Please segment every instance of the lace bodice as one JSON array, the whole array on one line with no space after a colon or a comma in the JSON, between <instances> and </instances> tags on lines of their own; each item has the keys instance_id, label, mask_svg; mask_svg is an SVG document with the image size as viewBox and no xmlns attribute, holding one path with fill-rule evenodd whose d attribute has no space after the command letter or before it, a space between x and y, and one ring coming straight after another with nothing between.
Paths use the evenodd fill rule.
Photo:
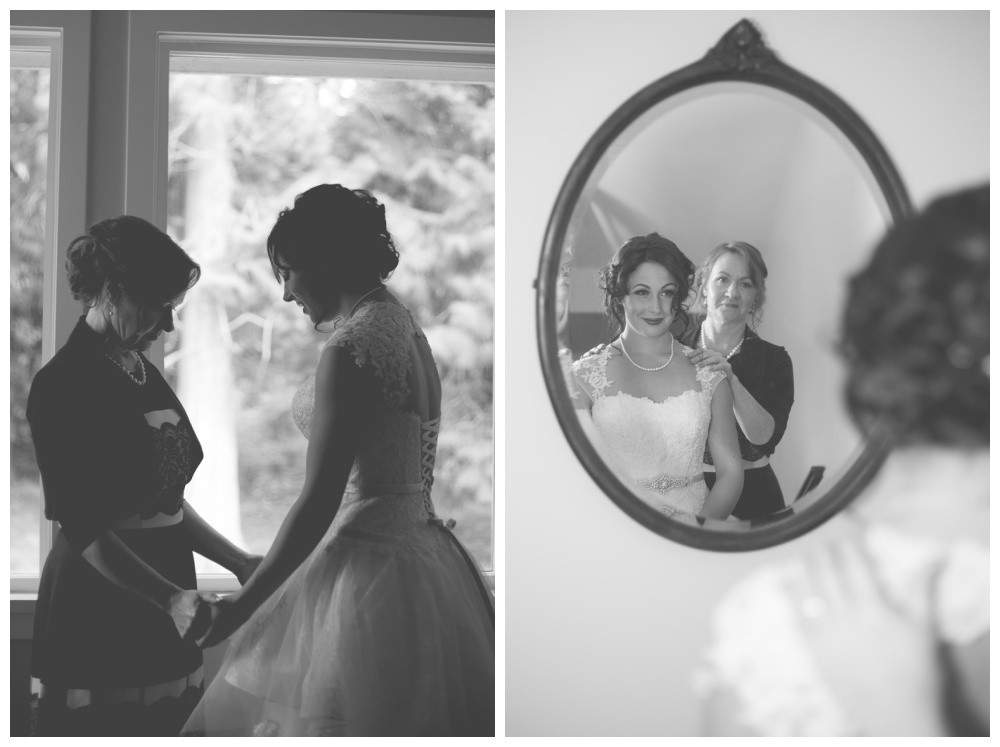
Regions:
<instances>
[{"instance_id":1,"label":"lace bodice","mask_svg":"<svg viewBox=\"0 0 1000 747\"><path fill-rule=\"evenodd\" d=\"M347 486L347 492L364 496L383 495L422 495L425 513L436 519L431 497L431 490L440 418L424 421L415 413L402 408L409 395L408 376L412 367L409 337L424 335L406 308L395 302L373 302L365 305L331 335L324 347L337 346L349 350L358 366L370 369L382 384L383 402L373 416L375 422L362 441ZM291 407L293 421L307 439L311 434L315 389L315 375L310 375L295 393Z\"/></svg>"},{"instance_id":2,"label":"lace bodice","mask_svg":"<svg viewBox=\"0 0 1000 747\"><path fill-rule=\"evenodd\" d=\"M717 688L728 688L737 700L740 721L761 736L850 736L859 734L859 728L837 700L817 669L802 633L799 614L787 592L788 578L799 570L793 562L761 568L726 595L714 611L712 643L695 678L695 689L707 698ZM989 550L974 541L942 542L901 533L887 526L873 525L861 537L887 598L906 616L931 620L941 640L956 645L969 644L989 630Z\"/></svg>"},{"instance_id":3,"label":"lace bodice","mask_svg":"<svg viewBox=\"0 0 1000 747\"><path fill-rule=\"evenodd\" d=\"M663 509L657 496L663 497L676 508L687 513L698 513L707 491L702 480L702 464L711 418L711 403L714 391L724 375L697 368L696 377L699 387L658 402L619 391L612 392L614 382L608 378L607 365L612 349L608 346L600 346L574 363L572 371L574 385L580 387L591 400L590 417L607 453L609 465L640 494L647 494L651 503Z\"/></svg>"}]
</instances>

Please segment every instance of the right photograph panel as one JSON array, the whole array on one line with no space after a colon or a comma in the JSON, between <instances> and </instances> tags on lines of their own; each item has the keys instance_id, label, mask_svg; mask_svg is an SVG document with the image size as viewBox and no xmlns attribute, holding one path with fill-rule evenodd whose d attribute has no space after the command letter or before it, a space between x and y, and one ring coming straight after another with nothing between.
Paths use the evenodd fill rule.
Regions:
<instances>
[{"instance_id":1,"label":"right photograph panel","mask_svg":"<svg viewBox=\"0 0 1000 747\"><path fill-rule=\"evenodd\" d=\"M734 11L586 12L506 12L506 57L506 728L509 736L835 736L988 735L989 519L989 17L987 12Z\"/></svg>"}]
</instances>

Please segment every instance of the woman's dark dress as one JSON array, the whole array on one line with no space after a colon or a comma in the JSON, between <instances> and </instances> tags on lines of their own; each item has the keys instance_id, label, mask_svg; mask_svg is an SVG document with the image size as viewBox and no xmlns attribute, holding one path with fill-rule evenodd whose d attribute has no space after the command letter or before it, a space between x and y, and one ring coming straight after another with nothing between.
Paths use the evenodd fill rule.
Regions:
<instances>
[{"instance_id":1,"label":"woman's dark dress","mask_svg":"<svg viewBox=\"0 0 1000 747\"><path fill-rule=\"evenodd\" d=\"M753 462L773 454L785 431L794 396L792 361L784 348L763 340L748 326L741 349L729 359L732 370L740 382L754 398L774 419L774 431L770 440L761 445L751 444L737 422L737 428L741 457L744 461ZM785 508L782 491L772 468L768 465L745 470L743 492L732 514L738 518L746 520L759 519ZM698 318L685 337L686 343L694 347L700 347L699 331L703 318ZM711 490L716 477L714 472L704 472L706 483ZM713 464L710 454L706 448L704 464Z\"/></svg>"},{"instance_id":2,"label":"woman's dark dress","mask_svg":"<svg viewBox=\"0 0 1000 747\"><path fill-rule=\"evenodd\" d=\"M177 516L182 509L184 488L202 459L202 451L183 409L157 368L146 361L147 382L140 387L99 350L100 338L81 318L66 344L34 378L27 410L43 485L46 517L60 525L42 571L33 635L32 674L46 689L36 708L38 734L177 734L199 694L195 688L145 708L135 703L102 704L108 692L172 682L198 671L203 659L195 644L181 640L168 614L105 579L80 553L111 528L135 553L160 574L184 589L197 588L192 552L182 524L142 529L118 529L113 524L129 517ZM90 690L91 705L67 709L65 690Z\"/></svg>"}]
</instances>

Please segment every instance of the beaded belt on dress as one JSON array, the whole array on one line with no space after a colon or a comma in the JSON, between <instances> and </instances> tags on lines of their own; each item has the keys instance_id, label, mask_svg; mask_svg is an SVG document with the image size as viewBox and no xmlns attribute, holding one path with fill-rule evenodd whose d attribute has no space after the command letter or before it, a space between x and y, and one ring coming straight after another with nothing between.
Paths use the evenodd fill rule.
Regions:
<instances>
[{"instance_id":1,"label":"beaded belt on dress","mask_svg":"<svg viewBox=\"0 0 1000 747\"><path fill-rule=\"evenodd\" d=\"M677 477L664 473L650 479L637 480L636 485L641 488L652 490L660 494L664 494L673 489L685 487L693 484L704 479L703 474L699 472L698 474L684 477Z\"/></svg>"}]
</instances>

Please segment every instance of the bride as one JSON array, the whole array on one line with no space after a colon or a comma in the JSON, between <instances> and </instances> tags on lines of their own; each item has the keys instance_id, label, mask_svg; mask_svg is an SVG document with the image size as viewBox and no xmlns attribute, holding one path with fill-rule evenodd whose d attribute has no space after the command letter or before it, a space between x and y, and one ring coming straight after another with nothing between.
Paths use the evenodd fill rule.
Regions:
<instances>
[{"instance_id":1,"label":"bride","mask_svg":"<svg viewBox=\"0 0 1000 747\"><path fill-rule=\"evenodd\" d=\"M293 419L308 440L305 483L263 561L241 590L213 604L211 627L199 644L210 647L234 633L223 666L183 731L188 734L321 735L494 735L494 625L492 596L475 562L435 513L430 494L441 409L441 385L428 342L408 311L382 284L398 263L398 254L386 226L385 209L370 193L337 185L319 185L298 196L293 207L282 211L267 241L273 272L284 282L284 301L297 303L315 324L342 319L322 351L316 374L301 385L292 404Z\"/></svg>"},{"instance_id":2,"label":"bride","mask_svg":"<svg viewBox=\"0 0 1000 747\"><path fill-rule=\"evenodd\" d=\"M800 557L789 557L759 568L724 595L713 615L712 639L695 682L704 702L708 736L988 736L990 716L990 328L990 208L988 185L944 196L891 230L876 247L873 257L848 283L841 326L841 351L846 364L845 405L861 432L891 448L876 478L836 521L841 526L835 540Z\"/></svg>"},{"instance_id":3,"label":"bride","mask_svg":"<svg viewBox=\"0 0 1000 747\"><path fill-rule=\"evenodd\" d=\"M572 366L572 396L581 424L605 462L638 497L668 516L691 521L698 517L723 520L729 517L739 497L743 482L731 390L722 373L695 368L686 354L690 349L675 340L670 328L676 320L686 321L685 302L690 292L694 266L670 240L654 233L627 239L602 273L601 286L605 293L605 305L621 333L612 343L592 349ZM707 445L716 468L717 479L711 490L705 484L701 464Z\"/></svg>"}]
</instances>

